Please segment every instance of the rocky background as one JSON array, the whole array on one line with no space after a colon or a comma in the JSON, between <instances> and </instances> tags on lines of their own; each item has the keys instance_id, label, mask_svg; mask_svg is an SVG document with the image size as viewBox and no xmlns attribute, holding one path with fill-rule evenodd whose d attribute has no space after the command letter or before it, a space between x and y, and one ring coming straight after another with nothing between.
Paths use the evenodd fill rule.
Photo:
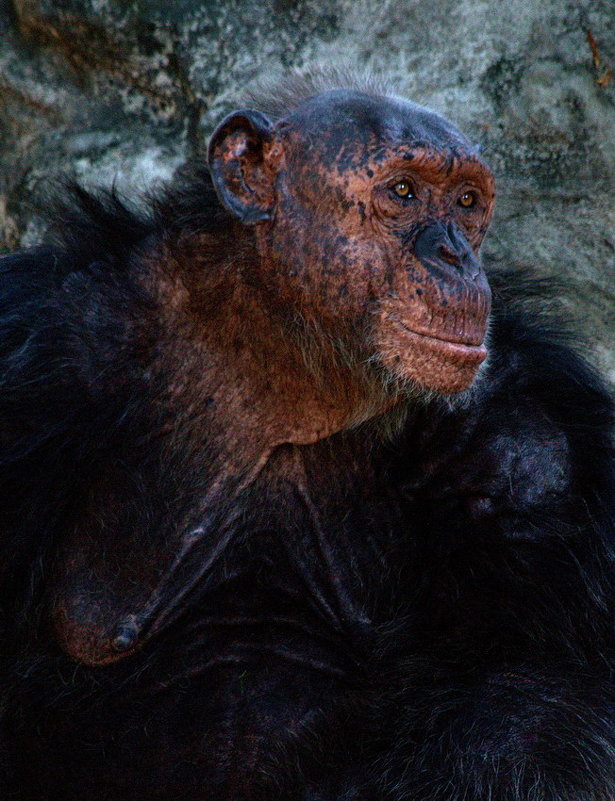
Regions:
<instances>
[{"instance_id":1,"label":"rocky background","mask_svg":"<svg viewBox=\"0 0 615 801\"><path fill-rule=\"evenodd\" d=\"M595 360L615 387L615 2L607 0L279 0L0 0L0 251L36 242L43 228L41 209L50 178L69 173L90 184L116 184L130 196L170 176L186 156L200 153L215 122L233 106L233 95L253 79L322 61L342 62L386 73L400 92L443 113L484 144L484 154L498 177L499 197L495 223L482 251L488 259L531 265L536 272L561 276L569 282L565 310L580 323Z\"/></svg>"}]
</instances>

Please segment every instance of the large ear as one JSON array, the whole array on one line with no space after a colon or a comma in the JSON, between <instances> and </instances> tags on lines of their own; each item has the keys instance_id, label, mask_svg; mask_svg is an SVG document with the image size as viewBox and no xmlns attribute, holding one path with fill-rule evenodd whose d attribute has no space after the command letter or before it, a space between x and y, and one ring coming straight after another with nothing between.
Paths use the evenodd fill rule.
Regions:
<instances>
[{"instance_id":1,"label":"large ear","mask_svg":"<svg viewBox=\"0 0 615 801\"><path fill-rule=\"evenodd\" d=\"M266 166L264 157L265 145L273 140L274 131L271 122L260 112L252 110L241 110L231 114L224 119L213 133L208 147L208 162L215 188L222 204L245 223L254 223L272 218L273 213L274 195L272 171Z\"/></svg>"}]
</instances>

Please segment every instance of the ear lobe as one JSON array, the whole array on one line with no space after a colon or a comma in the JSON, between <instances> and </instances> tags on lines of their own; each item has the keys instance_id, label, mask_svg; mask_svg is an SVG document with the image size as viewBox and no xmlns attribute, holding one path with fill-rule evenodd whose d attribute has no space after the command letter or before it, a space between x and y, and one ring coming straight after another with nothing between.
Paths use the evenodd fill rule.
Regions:
<instances>
[{"instance_id":1,"label":"ear lobe","mask_svg":"<svg viewBox=\"0 0 615 801\"><path fill-rule=\"evenodd\" d=\"M269 219L273 216L274 193L272 172L265 163L264 146L273 140L273 125L262 113L252 110L241 110L233 113L226 117L213 133L208 147L208 162L214 185L220 199L226 208L247 224Z\"/></svg>"}]
</instances>

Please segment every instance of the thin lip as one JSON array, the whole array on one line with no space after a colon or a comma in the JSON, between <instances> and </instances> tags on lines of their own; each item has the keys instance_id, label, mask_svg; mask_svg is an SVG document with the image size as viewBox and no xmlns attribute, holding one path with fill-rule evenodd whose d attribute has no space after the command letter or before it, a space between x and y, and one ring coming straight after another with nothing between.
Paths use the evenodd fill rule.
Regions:
<instances>
[{"instance_id":1,"label":"thin lip","mask_svg":"<svg viewBox=\"0 0 615 801\"><path fill-rule=\"evenodd\" d=\"M449 338L438 336L431 332L419 331L411 328L405 324L400 319L395 318L396 321L405 331L418 337L439 342L471 351L478 352L486 352L486 348L483 340L480 342L469 342L465 340Z\"/></svg>"}]
</instances>

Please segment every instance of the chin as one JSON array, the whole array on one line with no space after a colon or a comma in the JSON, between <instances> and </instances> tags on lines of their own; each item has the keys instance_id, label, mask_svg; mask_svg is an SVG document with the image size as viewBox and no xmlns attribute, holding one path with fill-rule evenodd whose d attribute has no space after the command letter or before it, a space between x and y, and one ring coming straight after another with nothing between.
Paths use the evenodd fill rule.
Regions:
<instances>
[{"instance_id":1,"label":"chin","mask_svg":"<svg viewBox=\"0 0 615 801\"><path fill-rule=\"evenodd\" d=\"M396 385L404 394L413 398L420 397L431 399L436 396L455 398L464 396L477 384L479 375L483 372L487 361L488 351L486 344L475 345L449 341L411 331L404 327L398 327L392 336L384 335L376 345L377 355L374 360L385 373L387 385Z\"/></svg>"}]
</instances>

